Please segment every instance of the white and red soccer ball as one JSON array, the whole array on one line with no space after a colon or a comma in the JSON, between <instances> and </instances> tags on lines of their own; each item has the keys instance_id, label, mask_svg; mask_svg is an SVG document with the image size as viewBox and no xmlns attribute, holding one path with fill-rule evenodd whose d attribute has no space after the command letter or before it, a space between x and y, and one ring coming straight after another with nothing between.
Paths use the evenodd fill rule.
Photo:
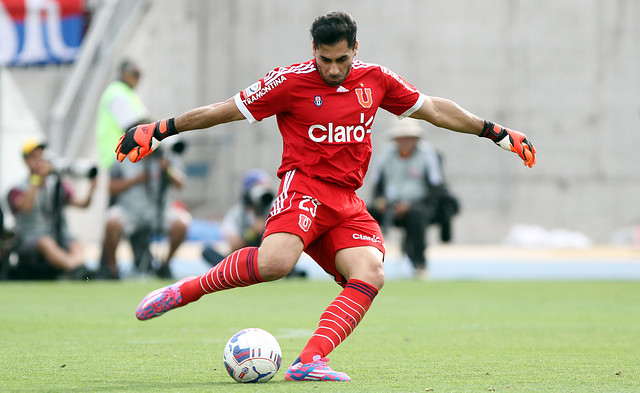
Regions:
<instances>
[{"instance_id":1,"label":"white and red soccer ball","mask_svg":"<svg viewBox=\"0 0 640 393\"><path fill-rule=\"evenodd\" d=\"M280 346L277 341L271 334L264 330L257 328L248 328L240 331L233 335L226 344L223 355L224 363L227 371L232 378L238 382L245 383L256 383L267 382L276 374L280 367L282 358Z\"/></svg>"}]
</instances>

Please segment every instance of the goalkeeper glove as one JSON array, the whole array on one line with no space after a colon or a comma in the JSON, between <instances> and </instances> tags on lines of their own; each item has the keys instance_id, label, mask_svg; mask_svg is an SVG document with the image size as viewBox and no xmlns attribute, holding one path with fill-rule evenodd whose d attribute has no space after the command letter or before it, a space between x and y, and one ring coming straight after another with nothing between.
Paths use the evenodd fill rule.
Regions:
<instances>
[{"instance_id":1,"label":"goalkeeper glove","mask_svg":"<svg viewBox=\"0 0 640 393\"><path fill-rule=\"evenodd\" d=\"M485 120L483 129L479 136L488 138L496 144L506 150L516 153L524 162L524 166L532 167L536 162L535 156L536 150L532 143L528 141L526 137L523 133L506 128Z\"/></svg>"},{"instance_id":2,"label":"goalkeeper glove","mask_svg":"<svg viewBox=\"0 0 640 393\"><path fill-rule=\"evenodd\" d=\"M167 137L178 133L175 127L174 118L171 118L158 121L154 123L144 124L130 128L126 133L122 135L115 150L118 161L122 162L127 155L128 155L131 162L137 162L157 148L159 142Z\"/></svg>"}]
</instances>

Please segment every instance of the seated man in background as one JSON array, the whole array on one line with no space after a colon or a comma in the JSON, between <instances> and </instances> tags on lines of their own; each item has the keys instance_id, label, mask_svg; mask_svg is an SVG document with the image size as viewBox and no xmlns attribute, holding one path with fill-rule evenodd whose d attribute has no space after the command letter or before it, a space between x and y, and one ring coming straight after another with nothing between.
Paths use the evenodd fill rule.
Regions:
<instances>
[{"instance_id":1,"label":"seated man in background","mask_svg":"<svg viewBox=\"0 0 640 393\"><path fill-rule=\"evenodd\" d=\"M169 187L182 188L187 180L176 156L159 148L139 165L135 165L130 162L114 162L110 172L109 193L114 204L108 208L104 244L104 258L102 270L112 278L119 278L116 257L116 251L123 234L131 240L133 234L144 234L144 247L148 247L152 235L168 234L169 240L168 252L155 272L159 278L171 278L172 274L169 265L171 259L185 238L188 227L191 221L191 215L180 205L169 199ZM136 260L137 268L143 272L151 266L143 266Z\"/></svg>"},{"instance_id":2,"label":"seated man in background","mask_svg":"<svg viewBox=\"0 0 640 393\"><path fill-rule=\"evenodd\" d=\"M398 121L389 133L396 145L383 152L378 162L374 173L374 202L367 207L369 211L383 229L390 224L405 229L402 248L412 263L417 277L423 279L427 278L427 259L425 254L427 246L426 232L428 225L434 222L440 222L442 231L441 236L443 241L450 241L450 217L457 212L457 200L447 193L439 154L434 147L421 139L423 131L417 120L408 118Z\"/></svg>"},{"instance_id":3,"label":"seated man in background","mask_svg":"<svg viewBox=\"0 0 640 393\"><path fill-rule=\"evenodd\" d=\"M19 260L17 267L10 272L10 278L21 279L53 279L57 278L86 279L94 276L84 265L83 246L81 242L73 238L69 233L64 215L64 208L69 205L84 208L90 205L96 182L97 169L93 168L93 172L85 174L92 181L88 194L82 198L78 197L74 191L71 182L64 176L65 170L54 171L52 164L44 155L45 144L31 138L23 144L22 151L25 162L29 170L29 177L23 182L10 190L8 198L9 205L16 220L16 229L18 233L17 249Z\"/></svg>"}]
</instances>

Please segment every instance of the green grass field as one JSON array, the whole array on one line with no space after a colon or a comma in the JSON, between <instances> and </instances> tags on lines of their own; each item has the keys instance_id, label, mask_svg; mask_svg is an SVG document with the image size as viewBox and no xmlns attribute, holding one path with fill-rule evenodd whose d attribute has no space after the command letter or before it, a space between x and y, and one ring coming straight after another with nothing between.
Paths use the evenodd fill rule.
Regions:
<instances>
[{"instance_id":1,"label":"green grass field","mask_svg":"<svg viewBox=\"0 0 640 393\"><path fill-rule=\"evenodd\" d=\"M239 385L227 375L221 360L224 343L235 332L246 327L260 327L273 333L283 349L283 368L295 359L316 325L319 315L340 288L329 281L286 280L204 296L200 301L156 319L140 323L134 316L135 307L146 293L167 283L158 281L92 282L0 283L0 392L233 392L237 391L282 392L632 392L640 392L640 282L437 282L389 281L354 334L330 355L332 368L349 373L352 383L285 383L283 369L266 385Z\"/></svg>"}]
</instances>

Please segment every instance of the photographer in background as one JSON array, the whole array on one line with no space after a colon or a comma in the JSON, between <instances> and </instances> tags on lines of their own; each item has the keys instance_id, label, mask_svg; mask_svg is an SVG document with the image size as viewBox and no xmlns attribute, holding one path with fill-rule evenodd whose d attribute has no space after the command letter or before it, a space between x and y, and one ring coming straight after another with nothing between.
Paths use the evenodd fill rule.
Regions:
<instances>
[{"instance_id":1,"label":"photographer in background","mask_svg":"<svg viewBox=\"0 0 640 393\"><path fill-rule=\"evenodd\" d=\"M53 279L57 278L84 279L93 277L93 273L84 266L83 244L70 236L64 215L64 208L69 205L84 208L90 205L96 182L97 168L85 175L92 182L87 196L80 198L75 194L71 183L66 177L69 168L55 168L44 155L46 144L30 138L23 144L22 151L25 162L29 170L29 176L25 181L11 189L8 196L9 205L16 220L16 227L18 234L17 248L19 263L10 273L10 279Z\"/></svg>"},{"instance_id":2,"label":"photographer in background","mask_svg":"<svg viewBox=\"0 0 640 393\"><path fill-rule=\"evenodd\" d=\"M159 148L137 166L128 161L114 163L110 171L109 194L114 203L107 211L107 218L103 251L104 259L101 272L110 278L117 279L119 275L116 258L116 252L122 235L128 238L134 250L134 262L139 272L144 272L151 267L153 257L148 250L152 235L167 234L169 238L169 251L154 272L160 278L171 278L172 274L169 265L171 259L185 238L188 227L192 219L190 213L181 205L173 202L169 196L170 187L181 189L186 183L186 175L182 167L180 157L185 147L184 142L177 142L169 152ZM142 249L141 253L136 254L136 249Z\"/></svg>"},{"instance_id":3,"label":"photographer in background","mask_svg":"<svg viewBox=\"0 0 640 393\"><path fill-rule=\"evenodd\" d=\"M374 200L367 208L383 229L391 224L404 229L402 249L407 255L415 270L416 278L427 279L427 259L425 254L427 246L426 232L429 224L438 223L441 227L441 240L448 243L451 239L451 219L458 211L458 202L448 191L445 185L440 156L434 147L422 140L423 131L417 120L408 118L398 121L389 132L390 136L395 142L395 146L385 151L379 159L374 174Z\"/></svg>"}]
</instances>

